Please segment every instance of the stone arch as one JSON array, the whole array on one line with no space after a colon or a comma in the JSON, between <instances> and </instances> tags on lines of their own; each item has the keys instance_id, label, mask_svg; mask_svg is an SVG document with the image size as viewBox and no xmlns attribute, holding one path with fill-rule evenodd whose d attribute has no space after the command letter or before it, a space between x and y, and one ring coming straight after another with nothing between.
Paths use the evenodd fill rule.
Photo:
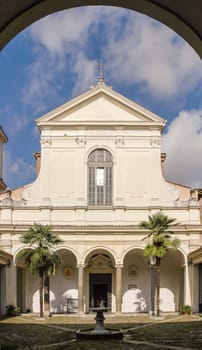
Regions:
<instances>
[{"instance_id":1,"label":"stone arch","mask_svg":"<svg viewBox=\"0 0 202 350\"><path fill-rule=\"evenodd\" d=\"M182 264L186 264L187 260L187 255L185 251L180 247L179 247L175 250L174 251L181 253L182 259Z\"/></svg>"},{"instance_id":2,"label":"stone arch","mask_svg":"<svg viewBox=\"0 0 202 350\"><path fill-rule=\"evenodd\" d=\"M113 149L107 145L101 144L96 144L89 148L85 155L85 164L89 163L88 162L88 158L91 153L97 149L104 149L110 153L111 153L112 157L113 164L117 163L116 162L116 155Z\"/></svg>"},{"instance_id":3,"label":"stone arch","mask_svg":"<svg viewBox=\"0 0 202 350\"><path fill-rule=\"evenodd\" d=\"M97 247L93 247L87 251L83 258L82 265L83 263L86 267L92 257L96 254L104 254L109 255L110 260L111 259L113 266L115 266L117 262L116 259L115 253L108 247L102 246L95 246Z\"/></svg>"},{"instance_id":4,"label":"stone arch","mask_svg":"<svg viewBox=\"0 0 202 350\"><path fill-rule=\"evenodd\" d=\"M62 250L64 251L68 251L72 253L75 257L77 266L79 262L79 258L76 250L68 246L59 246L55 249L55 253L56 251L57 253Z\"/></svg>"},{"instance_id":5,"label":"stone arch","mask_svg":"<svg viewBox=\"0 0 202 350\"><path fill-rule=\"evenodd\" d=\"M101 304L103 305L113 312L115 311L115 299L116 289L115 285L116 271L116 258L114 252L109 248L105 246L95 246L87 251L83 259L85 265L84 279L86 282L84 287L86 299L86 310L87 312L91 310L91 308L100 306Z\"/></svg>"},{"instance_id":6,"label":"stone arch","mask_svg":"<svg viewBox=\"0 0 202 350\"><path fill-rule=\"evenodd\" d=\"M105 5L122 7L142 13L151 17L166 25L176 32L190 44L201 57L202 55L201 37L200 16L200 0L198 1L193 10L193 6L187 0L185 5L185 0L178 5L176 4L172 4L168 1L158 1L158 5L156 1L146 0L133 0L132 2L128 0L123 1L119 0L109 0L105 1L95 0L80 0L79 6L96 5ZM0 11L2 14L2 23L0 23L0 50L16 35L21 31L34 22L52 13L66 9L78 7L78 1L73 0L68 1L64 0L56 1L51 0L41 1L24 1L24 3L13 8L12 1L7 0L6 5L1 4Z\"/></svg>"},{"instance_id":7,"label":"stone arch","mask_svg":"<svg viewBox=\"0 0 202 350\"><path fill-rule=\"evenodd\" d=\"M23 246L17 249L14 254L13 257L13 261L15 266L21 266L25 264L21 263L24 261L24 258L18 256L21 251L25 250L29 251L34 250L34 248L26 245L24 246Z\"/></svg>"},{"instance_id":8,"label":"stone arch","mask_svg":"<svg viewBox=\"0 0 202 350\"><path fill-rule=\"evenodd\" d=\"M144 247L143 243L142 245L137 245L137 244L134 246L132 246L128 248L124 251L120 260L120 264L124 265L122 264L124 264L124 260L126 256L129 252L131 252L135 250L141 250L143 253Z\"/></svg>"}]
</instances>

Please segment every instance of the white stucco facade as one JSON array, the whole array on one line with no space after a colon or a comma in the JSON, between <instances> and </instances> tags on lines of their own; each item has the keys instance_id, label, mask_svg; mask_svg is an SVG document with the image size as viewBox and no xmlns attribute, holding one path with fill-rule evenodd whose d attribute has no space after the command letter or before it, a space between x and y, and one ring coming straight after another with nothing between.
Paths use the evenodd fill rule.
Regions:
<instances>
[{"instance_id":1,"label":"white stucco facade","mask_svg":"<svg viewBox=\"0 0 202 350\"><path fill-rule=\"evenodd\" d=\"M196 265L191 265L187 255L201 248L202 242L201 235L200 208L197 193L186 187L167 182L163 176L161 166L161 134L166 121L115 92L102 81L85 93L37 120L41 135L40 171L34 182L21 188L0 194L0 248L13 256L11 264L1 275L6 274L5 280L9 293L1 294L1 308L10 303L20 306L23 311L29 309L33 312L39 312L38 279L25 269L23 261L17 255L24 247L18 238L34 223L51 224L54 232L62 238L63 242L57 249L62 258L63 263L58 269L56 275L50 278L50 312L89 312L92 306L96 306L101 297L105 299L105 303L112 312L149 312L151 308L150 301L150 268L143 254L143 250L147 242L141 239L147 234L139 228L139 223L150 215L161 210L171 217L175 217L179 225L175 227L175 236L179 238L181 243L178 250L169 252L162 260L161 273L161 310L167 312L176 312L182 303L193 304L194 312L199 310L200 298L198 290L201 270L200 260ZM106 159L96 165L88 160L96 150ZM91 185L92 193L88 190Z\"/></svg>"}]
</instances>

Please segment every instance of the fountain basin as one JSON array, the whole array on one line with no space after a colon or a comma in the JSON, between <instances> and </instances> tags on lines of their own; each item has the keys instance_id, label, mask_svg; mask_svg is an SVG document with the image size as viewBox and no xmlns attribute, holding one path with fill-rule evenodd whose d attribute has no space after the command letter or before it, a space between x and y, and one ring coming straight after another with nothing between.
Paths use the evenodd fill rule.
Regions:
<instances>
[{"instance_id":1,"label":"fountain basin","mask_svg":"<svg viewBox=\"0 0 202 350\"><path fill-rule=\"evenodd\" d=\"M105 330L103 331L95 331L95 329L91 328L93 329L81 329L76 332L77 339L87 339L85 340L94 339L100 339L104 340L111 339L121 339L123 338L123 334L121 331L112 329L105 328Z\"/></svg>"},{"instance_id":2,"label":"fountain basin","mask_svg":"<svg viewBox=\"0 0 202 350\"><path fill-rule=\"evenodd\" d=\"M93 308L92 311L96 312L96 316L95 319L96 321L95 328L87 329L81 329L76 332L77 339L101 339L105 340L110 339L121 339L123 338L123 334L122 332L118 330L110 329L104 327L104 322L105 318L103 314L104 312L108 311L108 308L100 307L96 307L98 308Z\"/></svg>"}]
</instances>

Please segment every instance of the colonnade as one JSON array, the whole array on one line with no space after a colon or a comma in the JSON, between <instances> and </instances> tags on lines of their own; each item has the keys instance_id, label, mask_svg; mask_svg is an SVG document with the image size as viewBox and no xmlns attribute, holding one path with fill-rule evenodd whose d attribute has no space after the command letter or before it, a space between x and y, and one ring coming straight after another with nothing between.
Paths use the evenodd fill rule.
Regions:
<instances>
[{"instance_id":1,"label":"colonnade","mask_svg":"<svg viewBox=\"0 0 202 350\"><path fill-rule=\"evenodd\" d=\"M12 262L10 266L3 269L7 271L3 271L5 284L3 289L1 285L1 302L2 308L9 304L17 305L17 268ZM122 311L123 275L123 265L118 263L115 267L115 313L121 313ZM184 272L184 283L183 287L184 291L184 304L193 305L193 279L191 273L193 267L191 267L187 264L184 264L182 268L183 268ZM78 274L78 313L81 314L89 310L85 310L85 281L84 277L85 265L83 264L77 264ZM7 293L4 293L4 289L6 289ZM197 302L194 303L197 305Z\"/></svg>"}]
</instances>

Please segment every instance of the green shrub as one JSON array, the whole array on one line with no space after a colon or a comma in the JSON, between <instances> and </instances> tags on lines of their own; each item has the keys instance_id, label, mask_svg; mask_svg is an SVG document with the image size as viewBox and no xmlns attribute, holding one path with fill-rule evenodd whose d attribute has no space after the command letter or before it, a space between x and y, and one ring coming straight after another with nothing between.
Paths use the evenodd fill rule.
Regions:
<instances>
[{"instance_id":1,"label":"green shrub","mask_svg":"<svg viewBox=\"0 0 202 350\"><path fill-rule=\"evenodd\" d=\"M192 307L189 305L184 304L180 306L180 314L189 314L189 316L192 312Z\"/></svg>"},{"instance_id":2,"label":"green shrub","mask_svg":"<svg viewBox=\"0 0 202 350\"><path fill-rule=\"evenodd\" d=\"M6 306L7 312L7 316L12 317L10 316L15 316L20 314L20 308L11 304Z\"/></svg>"}]
</instances>

